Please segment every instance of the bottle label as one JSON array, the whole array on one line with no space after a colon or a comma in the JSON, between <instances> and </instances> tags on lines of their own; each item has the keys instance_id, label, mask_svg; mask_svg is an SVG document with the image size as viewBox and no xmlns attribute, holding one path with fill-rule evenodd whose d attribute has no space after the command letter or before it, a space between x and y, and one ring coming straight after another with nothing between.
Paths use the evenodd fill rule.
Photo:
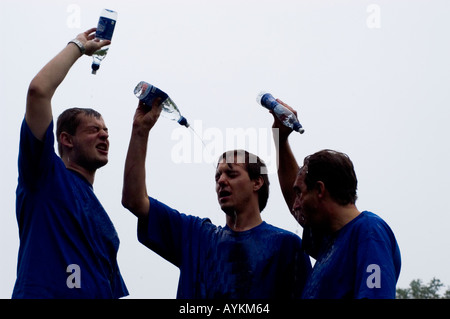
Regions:
<instances>
[{"instance_id":1,"label":"bottle label","mask_svg":"<svg viewBox=\"0 0 450 319\"><path fill-rule=\"evenodd\" d=\"M111 40L113 35L114 30L116 23L116 21L112 19L101 16L99 20L96 32L96 38L106 40Z\"/></svg>"},{"instance_id":2,"label":"bottle label","mask_svg":"<svg viewBox=\"0 0 450 319\"><path fill-rule=\"evenodd\" d=\"M262 106L266 107L267 109L272 110L279 104L275 99L270 93L265 93L261 98L261 102Z\"/></svg>"},{"instance_id":3,"label":"bottle label","mask_svg":"<svg viewBox=\"0 0 450 319\"><path fill-rule=\"evenodd\" d=\"M139 98L146 105L151 107L153 102L156 98L161 98L161 102L168 98L168 95L164 92L158 88L148 83L143 82L145 83L142 83L142 88L141 88L143 92Z\"/></svg>"}]
</instances>

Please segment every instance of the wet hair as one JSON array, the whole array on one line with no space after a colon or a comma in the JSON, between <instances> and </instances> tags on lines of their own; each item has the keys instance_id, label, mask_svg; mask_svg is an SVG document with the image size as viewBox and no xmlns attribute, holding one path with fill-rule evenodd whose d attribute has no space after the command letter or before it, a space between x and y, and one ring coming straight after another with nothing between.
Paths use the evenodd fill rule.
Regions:
<instances>
[{"instance_id":1,"label":"wet hair","mask_svg":"<svg viewBox=\"0 0 450 319\"><path fill-rule=\"evenodd\" d=\"M308 156L304 160L304 165L302 170L306 170L304 182L309 190L315 187L316 183L319 181L323 182L331 197L340 205L355 204L357 197L357 178L355 173L353 164L348 155L336 151L325 149Z\"/></svg>"},{"instance_id":2,"label":"wet hair","mask_svg":"<svg viewBox=\"0 0 450 319\"><path fill-rule=\"evenodd\" d=\"M60 136L63 131L71 135L75 135L77 129L81 121L78 114L83 114L87 116L92 116L98 119L101 118L101 114L98 112L90 108L83 108L73 107L75 108L70 108L66 110L60 114L57 120L57 126L56 133L58 145L58 152L62 157L63 149L62 145L60 142Z\"/></svg>"},{"instance_id":3,"label":"wet hair","mask_svg":"<svg viewBox=\"0 0 450 319\"><path fill-rule=\"evenodd\" d=\"M262 176L263 184L258 191L258 201L260 213L265 208L268 200L269 194L269 187L270 183L268 177L266 164L258 156L248 152L244 150L231 150L223 153L219 158L219 162L225 159L226 163L239 163L243 164L249 176L250 180L255 180Z\"/></svg>"}]
</instances>

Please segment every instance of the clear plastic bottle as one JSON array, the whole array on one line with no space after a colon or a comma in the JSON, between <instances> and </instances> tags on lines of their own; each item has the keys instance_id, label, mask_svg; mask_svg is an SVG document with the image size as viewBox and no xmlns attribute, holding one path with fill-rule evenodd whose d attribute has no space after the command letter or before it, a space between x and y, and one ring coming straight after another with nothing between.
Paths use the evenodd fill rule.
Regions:
<instances>
[{"instance_id":1,"label":"clear plastic bottle","mask_svg":"<svg viewBox=\"0 0 450 319\"><path fill-rule=\"evenodd\" d=\"M153 102L157 97L161 98L162 112L162 116L178 122L181 125L188 127L190 126L186 118L182 116L177 106L173 101L166 93L154 86L144 81L140 81L137 85L134 90L134 94L147 106L151 107Z\"/></svg>"},{"instance_id":2,"label":"clear plastic bottle","mask_svg":"<svg viewBox=\"0 0 450 319\"><path fill-rule=\"evenodd\" d=\"M295 114L281 104L277 102L275 98L269 93L263 91L258 94L256 101L264 107L272 111L284 125L300 133L302 135L305 131L295 115Z\"/></svg>"},{"instance_id":3,"label":"clear plastic bottle","mask_svg":"<svg viewBox=\"0 0 450 319\"><path fill-rule=\"evenodd\" d=\"M111 40L112 38L118 15L115 11L107 9L103 9L100 15L95 37L100 40ZM92 70L92 74L96 74L96 73L100 66L100 64L105 57L109 49L110 45L107 45L93 53L92 58L93 56Z\"/></svg>"}]
</instances>

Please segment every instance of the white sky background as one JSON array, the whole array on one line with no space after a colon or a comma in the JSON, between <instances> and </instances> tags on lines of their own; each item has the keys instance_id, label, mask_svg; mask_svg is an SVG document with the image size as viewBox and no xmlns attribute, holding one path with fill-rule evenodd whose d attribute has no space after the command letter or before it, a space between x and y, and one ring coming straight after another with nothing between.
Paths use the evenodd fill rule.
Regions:
<instances>
[{"instance_id":1,"label":"white sky background","mask_svg":"<svg viewBox=\"0 0 450 319\"><path fill-rule=\"evenodd\" d=\"M15 196L19 131L24 112L27 88L34 75L76 35L96 25L102 7L118 11L118 20L111 48L96 76L90 74L91 58L84 56L76 63L55 95L52 104L55 119L66 108L75 106L92 107L101 112L110 131L110 163L97 172L94 188L115 226L121 240L118 258L120 268L132 298L175 298L179 273L178 269L139 243L136 234L136 218L120 205L123 168L131 130L131 123L137 101L133 94L134 87L141 79L150 82L169 94L200 135L204 135L211 153L217 154L229 148L245 148L261 156L270 165L271 195L262 216L269 223L301 234L301 228L291 216L283 200L274 167L275 155L270 129L272 116L255 102L256 95L264 89L296 108L306 132L302 136L294 132L289 139L299 162L307 155L324 148L331 148L347 153L354 163L359 182L357 207L361 210L370 210L384 218L395 233L402 255L402 268L398 286L407 287L412 279L420 278L427 283L434 275L450 286L450 254L448 185L450 156L448 137L450 90L449 1L413 1L314 0L304 1L269 0L193 1L21 1L1 0L0 5L0 104L2 116L0 147L2 151L0 190L2 209L0 216L0 298L10 298L15 280L19 240L15 212ZM215 224L224 225L225 219L217 203L214 187L214 168L199 151L199 142L193 133L162 117L151 133L147 163L148 193L184 213L211 218ZM180 149L188 159L181 163L172 152ZM247 136L246 143L237 139L239 132Z\"/></svg>"}]
</instances>

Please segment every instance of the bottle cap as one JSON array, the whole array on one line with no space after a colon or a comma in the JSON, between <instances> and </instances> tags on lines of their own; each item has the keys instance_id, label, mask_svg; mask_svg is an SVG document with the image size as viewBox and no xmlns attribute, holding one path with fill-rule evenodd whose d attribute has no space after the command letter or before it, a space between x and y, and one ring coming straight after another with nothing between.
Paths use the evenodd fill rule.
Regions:
<instances>
[{"instance_id":1,"label":"bottle cap","mask_svg":"<svg viewBox=\"0 0 450 319\"><path fill-rule=\"evenodd\" d=\"M304 129L301 125L300 123L296 122L295 124L294 122L294 126L293 129L301 134L303 134L305 130Z\"/></svg>"},{"instance_id":2,"label":"bottle cap","mask_svg":"<svg viewBox=\"0 0 450 319\"><path fill-rule=\"evenodd\" d=\"M179 124L184 126L188 127L190 126L188 122L187 123L187 119L183 116L182 115L178 121Z\"/></svg>"},{"instance_id":3,"label":"bottle cap","mask_svg":"<svg viewBox=\"0 0 450 319\"><path fill-rule=\"evenodd\" d=\"M92 74L96 74L96 71L99 69L100 65L95 63L92 63L91 67L92 69Z\"/></svg>"},{"instance_id":4,"label":"bottle cap","mask_svg":"<svg viewBox=\"0 0 450 319\"><path fill-rule=\"evenodd\" d=\"M258 104L262 105L262 97L267 93L265 90L261 90L263 91L259 91L261 92L257 95L256 100Z\"/></svg>"}]
</instances>

